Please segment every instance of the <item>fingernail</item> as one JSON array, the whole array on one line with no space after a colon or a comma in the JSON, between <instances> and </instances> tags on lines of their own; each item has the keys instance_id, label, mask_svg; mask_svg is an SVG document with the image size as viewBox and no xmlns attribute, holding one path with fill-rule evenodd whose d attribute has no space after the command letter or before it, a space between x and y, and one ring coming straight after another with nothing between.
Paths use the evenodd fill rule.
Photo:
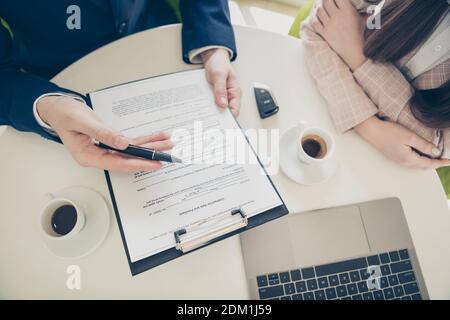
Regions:
<instances>
[{"instance_id":1,"label":"fingernail","mask_svg":"<svg viewBox=\"0 0 450 320\"><path fill-rule=\"evenodd\" d=\"M117 136L115 140L114 144L116 148L123 149L127 147L128 145L128 140L123 136Z\"/></svg>"},{"instance_id":2,"label":"fingernail","mask_svg":"<svg viewBox=\"0 0 450 320\"><path fill-rule=\"evenodd\" d=\"M228 101L225 97L221 97L220 100L221 104L225 106L228 105Z\"/></svg>"},{"instance_id":3,"label":"fingernail","mask_svg":"<svg viewBox=\"0 0 450 320\"><path fill-rule=\"evenodd\" d=\"M432 151L432 155L435 156L440 156L441 152L438 148L433 148Z\"/></svg>"}]
</instances>

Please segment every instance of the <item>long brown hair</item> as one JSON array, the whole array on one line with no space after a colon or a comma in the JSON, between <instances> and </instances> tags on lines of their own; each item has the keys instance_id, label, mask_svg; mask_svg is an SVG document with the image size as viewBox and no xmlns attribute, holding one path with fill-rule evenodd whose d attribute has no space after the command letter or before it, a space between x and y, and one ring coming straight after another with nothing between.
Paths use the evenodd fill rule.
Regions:
<instances>
[{"instance_id":1,"label":"long brown hair","mask_svg":"<svg viewBox=\"0 0 450 320\"><path fill-rule=\"evenodd\" d=\"M373 60L381 62L393 62L397 61L424 43L430 36L449 9L449 5L447 0L396 0L381 11L382 25L380 29L372 32L368 31L365 47L365 55ZM424 124L436 128L441 128L450 127L450 81L448 81L439 88L430 90L416 90L411 101L411 109L415 117Z\"/></svg>"}]
</instances>

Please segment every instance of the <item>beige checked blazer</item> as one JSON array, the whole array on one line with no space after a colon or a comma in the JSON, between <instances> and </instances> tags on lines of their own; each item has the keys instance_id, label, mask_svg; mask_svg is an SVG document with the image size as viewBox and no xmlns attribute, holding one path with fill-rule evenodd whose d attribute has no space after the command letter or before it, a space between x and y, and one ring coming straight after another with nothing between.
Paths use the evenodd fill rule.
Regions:
<instances>
[{"instance_id":1,"label":"beige checked blazer","mask_svg":"<svg viewBox=\"0 0 450 320\"><path fill-rule=\"evenodd\" d=\"M450 59L413 79L408 79L402 69L414 53L409 54L394 64L388 63L383 64L375 62L369 59L353 73L344 62L313 29L311 17L315 15L315 10L312 15L302 24L301 33L305 48L306 57L310 71L317 83L320 92L327 102L330 114L337 130L342 133L371 117L377 115L391 121L401 124L437 146L441 151L441 158L450 158L450 128L442 130L427 127L418 121L412 114L409 102L414 91L413 87L420 89L430 89L439 87L450 78ZM351 0L360 13L365 13L368 6L373 4L363 0ZM401 0L387 0L385 5L392 1L403 1ZM315 8L317 7L321 0L317 0Z\"/></svg>"}]
</instances>

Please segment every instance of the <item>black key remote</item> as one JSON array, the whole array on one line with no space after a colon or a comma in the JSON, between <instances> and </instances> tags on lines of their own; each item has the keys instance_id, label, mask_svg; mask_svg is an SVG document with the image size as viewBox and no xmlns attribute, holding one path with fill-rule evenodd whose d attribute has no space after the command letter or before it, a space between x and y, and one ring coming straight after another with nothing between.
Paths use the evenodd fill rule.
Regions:
<instances>
[{"instance_id":1,"label":"black key remote","mask_svg":"<svg viewBox=\"0 0 450 320\"><path fill-rule=\"evenodd\" d=\"M254 83L254 91L259 113L262 119L269 117L275 114L279 111L279 107L276 102L275 98L272 93L271 89L267 86L263 84L259 83Z\"/></svg>"}]
</instances>

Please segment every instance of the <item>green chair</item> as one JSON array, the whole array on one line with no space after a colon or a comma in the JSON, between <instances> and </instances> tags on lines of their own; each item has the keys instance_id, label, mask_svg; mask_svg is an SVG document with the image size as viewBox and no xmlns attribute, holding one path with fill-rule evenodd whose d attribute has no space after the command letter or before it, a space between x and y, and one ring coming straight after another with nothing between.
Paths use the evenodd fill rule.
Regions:
<instances>
[{"instance_id":1,"label":"green chair","mask_svg":"<svg viewBox=\"0 0 450 320\"><path fill-rule=\"evenodd\" d=\"M309 0L306 4L301 7L295 19L293 24L290 29L289 34L291 36L298 38L300 38L300 30L302 22L308 17L313 7L315 1L313 0Z\"/></svg>"},{"instance_id":2,"label":"green chair","mask_svg":"<svg viewBox=\"0 0 450 320\"><path fill-rule=\"evenodd\" d=\"M448 199L450 199L450 167L445 167L437 169L437 172L438 174Z\"/></svg>"}]
</instances>

